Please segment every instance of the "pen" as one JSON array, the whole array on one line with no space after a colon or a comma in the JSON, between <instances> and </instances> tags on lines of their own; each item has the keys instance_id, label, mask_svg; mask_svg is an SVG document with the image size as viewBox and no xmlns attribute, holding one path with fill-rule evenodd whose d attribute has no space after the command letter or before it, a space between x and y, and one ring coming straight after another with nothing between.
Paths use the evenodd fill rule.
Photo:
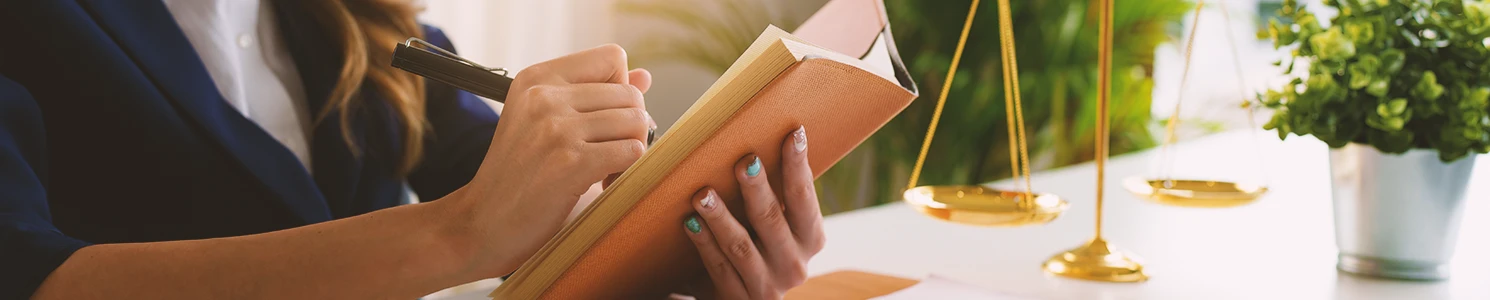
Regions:
<instances>
[{"instance_id":1,"label":"pen","mask_svg":"<svg viewBox=\"0 0 1490 300\"><path fill-rule=\"evenodd\" d=\"M428 78L432 79L498 102L504 103L513 79L507 76L507 70L500 68L488 68L417 38L411 38L403 43L397 45L394 52L392 66ZM415 46L422 46L428 50L420 49Z\"/></svg>"}]
</instances>

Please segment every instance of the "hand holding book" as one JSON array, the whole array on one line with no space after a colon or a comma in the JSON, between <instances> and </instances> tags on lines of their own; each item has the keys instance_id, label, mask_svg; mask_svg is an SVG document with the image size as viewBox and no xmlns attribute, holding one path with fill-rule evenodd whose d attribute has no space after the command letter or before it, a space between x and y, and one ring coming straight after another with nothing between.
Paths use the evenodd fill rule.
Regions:
<instances>
[{"instance_id":1,"label":"hand holding book","mask_svg":"<svg viewBox=\"0 0 1490 300\"><path fill-rule=\"evenodd\" d=\"M699 213L699 189L714 189L718 213L738 221L740 231L755 231L759 243L720 242L720 228L708 228L723 258L732 253L745 253L741 257L760 256L758 261L729 261L735 275L724 271L723 283L735 284L751 298L770 298L795 282L802 260L814 253L820 237L802 234L819 226L790 222L794 214L818 214L817 210L776 204L787 224L798 246L779 243L786 235L764 234L760 231L785 232L753 223L774 216L750 211L771 205L752 205L751 189L764 180L781 189L767 191L787 203L812 202L786 196L803 190L786 182L793 164L806 164L810 178L820 175L909 104L918 91L897 54L882 6L877 0L832 0L798 29L800 37L770 26L652 147L525 263L490 296L500 299L632 299L659 298L682 289L688 283L713 275L719 267L704 261L708 248L695 247L697 235L679 234L678 225ZM784 147L778 140L805 126L815 131L806 163L789 161L797 154L776 152ZM740 172L764 174L752 185ZM707 220L698 227L722 225L731 222ZM755 160L740 164L740 157L757 157L761 163L752 168ZM767 273L782 270L785 276Z\"/></svg>"},{"instance_id":2,"label":"hand holding book","mask_svg":"<svg viewBox=\"0 0 1490 300\"><path fill-rule=\"evenodd\" d=\"M808 160L806 128L800 126L781 144L780 183L781 198L771 185L765 168L773 168L778 166L765 166L756 154L746 155L733 167L750 225L759 239L753 241L745 226L735 219L718 193L712 188L703 188L693 196L693 207L699 213L684 220L685 231L697 249L709 276L712 288L694 288L693 295L701 295L712 289L717 298L780 299L789 289L805 282L807 261L821 250L824 244L821 214L813 181L813 174Z\"/></svg>"}]
</instances>

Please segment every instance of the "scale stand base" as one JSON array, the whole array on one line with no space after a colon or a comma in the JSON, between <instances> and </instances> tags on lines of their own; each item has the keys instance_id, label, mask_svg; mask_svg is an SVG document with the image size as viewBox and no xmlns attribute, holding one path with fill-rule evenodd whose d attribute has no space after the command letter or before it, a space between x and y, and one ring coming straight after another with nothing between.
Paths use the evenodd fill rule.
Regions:
<instances>
[{"instance_id":1,"label":"scale stand base","mask_svg":"<svg viewBox=\"0 0 1490 300\"><path fill-rule=\"evenodd\" d=\"M1066 277L1079 279L1108 282L1143 282L1149 278L1143 271L1143 266L1102 239L1098 237L1081 246L1056 255L1052 257L1044 263L1043 268L1045 272Z\"/></svg>"}]
</instances>

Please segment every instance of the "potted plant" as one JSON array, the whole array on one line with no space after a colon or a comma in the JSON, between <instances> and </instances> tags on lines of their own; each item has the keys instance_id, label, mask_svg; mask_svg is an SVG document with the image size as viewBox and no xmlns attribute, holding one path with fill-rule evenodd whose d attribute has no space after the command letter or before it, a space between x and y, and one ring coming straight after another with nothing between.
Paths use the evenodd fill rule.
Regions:
<instances>
[{"instance_id":1,"label":"potted plant","mask_svg":"<svg viewBox=\"0 0 1490 300\"><path fill-rule=\"evenodd\" d=\"M1466 189L1476 153L1490 151L1490 112L1487 108L1490 85L1490 4L1477 1L1445 0L1324 0L1324 5L1340 12L1326 24L1294 0L1286 0L1269 28L1275 47L1292 49L1291 57L1277 64L1286 64L1286 75L1306 70L1307 75L1297 75L1280 89L1268 91L1259 99L1276 113L1264 128L1276 131L1281 139L1291 134L1314 136L1329 145L1337 245L1340 250L1338 268L1347 272L1387 278L1435 280L1447 277L1446 265L1452 254Z\"/></svg>"}]
</instances>

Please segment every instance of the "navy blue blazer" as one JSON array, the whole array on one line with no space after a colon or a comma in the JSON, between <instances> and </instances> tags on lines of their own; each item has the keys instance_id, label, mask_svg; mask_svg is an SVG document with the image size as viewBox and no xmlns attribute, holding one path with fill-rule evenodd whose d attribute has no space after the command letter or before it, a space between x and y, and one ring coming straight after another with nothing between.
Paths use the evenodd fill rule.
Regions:
<instances>
[{"instance_id":1,"label":"navy blue blazer","mask_svg":"<svg viewBox=\"0 0 1490 300\"><path fill-rule=\"evenodd\" d=\"M225 102L190 43L160 0L17 0L0 4L0 28L5 28L0 45L0 299L27 299L45 278L77 249L95 243L144 242L236 236L291 228L396 206L403 200L403 181L394 171L402 147L396 119L381 99L368 99L350 121L363 156L354 156L343 140L336 112L312 128L313 177L289 150ZM491 141L498 118L481 99L443 84L428 82L427 117L432 127L421 166L405 179L421 199L437 199L470 181ZM280 7L274 12L305 86L310 112L320 112L338 76L341 58L315 19L301 11ZM426 26L426 39L449 50L452 46L442 32ZM362 97L379 97L373 89L363 89Z\"/></svg>"}]
</instances>

